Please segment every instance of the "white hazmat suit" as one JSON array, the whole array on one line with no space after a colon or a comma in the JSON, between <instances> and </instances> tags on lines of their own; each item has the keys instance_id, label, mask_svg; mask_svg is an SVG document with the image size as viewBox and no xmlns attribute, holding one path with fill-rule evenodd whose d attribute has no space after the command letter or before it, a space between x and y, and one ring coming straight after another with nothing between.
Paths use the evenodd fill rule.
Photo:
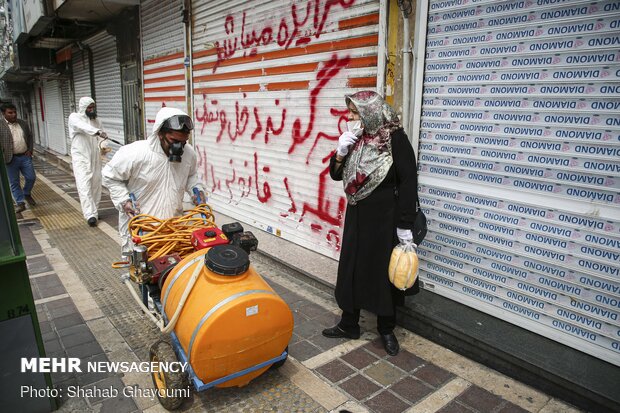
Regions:
<instances>
[{"instance_id":1,"label":"white hazmat suit","mask_svg":"<svg viewBox=\"0 0 620 413\"><path fill-rule=\"evenodd\" d=\"M163 107L157 114L152 132L146 140L137 141L128 145L121 147L103 169L103 184L109 191L114 205L119 211L119 231L122 241L122 252L130 252L133 246L128 228L129 216L123 211L123 205L129 198L129 194L133 193L140 208L140 213L151 215L160 219L165 219L183 214L183 199L185 191L191 195L194 186L204 193L204 188L197 174L197 155L191 144L186 144L183 151L181 162L170 162L161 145L158 133L164 121L174 116L181 115L187 115L179 109Z\"/></svg>"},{"instance_id":2,"label":"white hazmat suit","mask_svg":"<svg viewBox=\"0 0 620 413\"><path fill-rule=\"evenodd\" d=\"M98 218L98 208L101 198L102 185L100 149L98 145L100 138L96 135L103 130L101 122L96 118L91 120L85 113L88 106L95 101L89 97L82 97L79 102L78 112L72 113L68 119L69 136L71 140L71 152L73 169L83 214L86 220L92 217Z\"/></svg>"}]
</instances>

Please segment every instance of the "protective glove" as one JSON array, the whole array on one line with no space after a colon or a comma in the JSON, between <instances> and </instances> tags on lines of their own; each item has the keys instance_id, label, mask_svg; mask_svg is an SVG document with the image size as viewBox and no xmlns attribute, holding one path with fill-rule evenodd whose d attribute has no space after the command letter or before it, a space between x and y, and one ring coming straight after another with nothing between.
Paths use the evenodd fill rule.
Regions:
<instances>
[{"instance_id":1,"label":"protective glove","mask_svg":"<svg viewBox=\"0 0 620 413\"><path fill-rule=\"evenodd\" d=\"M397 236L401 244L412 243L413 241L413 235L411 230L407 229L405 229L397 228Z\"/></svg>"},{"instance_id":2,"label":"protective glove","mask_svg":"<svg viewBox=\"0 0 620 413\"><path fill-rule=\"evenodd\" d=\"M198 205L206 203L206 198L207 200L205 193L202 191L198 191L199 193L198 197L196 194L192 195L192 201L194 205Z\"/></svg>"},{"instance_id":3,"label":"protective glove","mask_svg":"<svg viewBox=\"0 0 620 413\"><path fill-rule=\"evenodd\" d=\"M354 134L348 131L346 131L339 137L337 151L337 155L343 157L349 153L349 148L359 139Z\"/></svg>"},{"instance_id":4,"label":"protective glove","mask_svg":"<svg viewBox=\"0 0 620 413\"><path fill-rule=\"evenodd\" d=\"M99 131L98 134L102 139L107 139L108 137L107 133L103 131Z\"/></svg>"},{"instance_id":5,"label":"protective glove","mask_svg":"<svg viewBox=\"0 0 620 413\"><path fill-rule=\"evenodd\" d=\"M123 211L130 217L140 214L140 207L136 200L135 205L133 204L131 200L126 200L122 205Z\"/></svg>"}]
</instances>

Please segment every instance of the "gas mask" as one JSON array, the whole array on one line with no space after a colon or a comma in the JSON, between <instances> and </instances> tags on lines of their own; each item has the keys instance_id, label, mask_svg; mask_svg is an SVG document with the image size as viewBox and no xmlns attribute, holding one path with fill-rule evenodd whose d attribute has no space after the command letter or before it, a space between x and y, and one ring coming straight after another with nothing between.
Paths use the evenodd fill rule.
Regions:
<instances>
[{"instance_id":1,"label":"gas mask","mask_svg":"<svg viewBox=\"0 0 620 413\"><path fill-rule=\"evenodd\" d=\"M184 150L185 142L173 141L169 141L166 139L168 143L168 157L170 162L181 162Z\"/></svg>"},{"instance_id":2,"label":"gas mask","mask_svg":"<svg viewBox=\"0 0 620 413\"><path fill-rule=\"evenodd\" d=\"M97 113L96 110L91 110L93 111L86 111L85 113L89 119L95 119L97 117Z\"/></svg>"},{"instance_id":3,"label":"gas mask","mask_svg":"<svg viewBox=\"0 0 620 413\"><path fill-rule=\"evenodd\" d=\"M355 136L359 137L363 134L363 129L361 120L355 120L351 121L347 121L347 130L355 135Z\"/></svg>"}]
</instances>

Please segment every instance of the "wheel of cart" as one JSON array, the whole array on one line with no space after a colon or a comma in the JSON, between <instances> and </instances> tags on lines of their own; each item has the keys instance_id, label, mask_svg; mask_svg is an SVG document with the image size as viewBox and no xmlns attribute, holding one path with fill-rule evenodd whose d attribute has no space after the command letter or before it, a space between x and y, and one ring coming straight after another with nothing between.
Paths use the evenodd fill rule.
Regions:
<instances>
[{"instance_id":1,"label":"wheel of cart","mask_svg":"<svg viewBox=\"0 0 620 413\"><path fill-rule=\"evenodd\" d=\"M287 346L284 351L285 351L286 355L283 359L278 361L274 363L270 366L269 370L274 370L278 369L283 366L286 361L288 357L288 346Z\"/></svg>"},{"instance_id":2,"label":"wheel of cart","mask_svg":"<svg viewBox=\"0 0 620 413\"><path fill-rule=\"evenodd\" d=\"M182 397L190 391L182 391L189 388L188 382L186 374L182 372L165 371L160 370L151 372L153 382L157 390L157 396L162 406L168 410L174 410L181 406L187 397ZM162 363L169 366L171 362L178 362L178 359L171 345L163 340L157 342L151 346L149 359L151 363Z\"/></svg>"}]
</instances>

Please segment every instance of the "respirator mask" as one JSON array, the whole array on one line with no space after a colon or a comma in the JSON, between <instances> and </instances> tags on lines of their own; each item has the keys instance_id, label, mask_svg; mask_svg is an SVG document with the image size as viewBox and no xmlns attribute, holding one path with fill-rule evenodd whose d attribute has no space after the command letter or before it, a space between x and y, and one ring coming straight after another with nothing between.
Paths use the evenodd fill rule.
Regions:
<instances>
[{"instance_id":1,"label":"respirator mask","mask_svg":"<svg viewBox=\"0 0 620 413\"><path fill-rule=\"evenodd\" d=\"M355 136L359 137L363 134L363 129L361 120L352 120L354 121L349 121L346 123L347 127L347 130L355 135Z\"/></svg>"},{"instance_id":2,"label":"respirator mask","mask_svg":"<svg viewBox=\"0 0 620 413\"><path fill-rule=\"evenodd\" d=\"M95 119L97 117L97 113L96 110L92 110L90 111L86 111L85 113L89 119Z\"/></svg>"},{"instance_id":3,"label":"respirator mask","mask_svg":"<svg viewBox=\"0 0 620 413\"><path fill-rule=\"evenodd\" d=\"M170 162L181 162L183 153L183 149L185 145L185 142L173 141L169 141L166 139L169 145L168 150L168 157Z\"/></svg>"},{"instance_id":4,"label":"respirator mask","mask_svg":"<svg viewBox=\"0 0 620 413\"><path fill-rule=\"evenodd\" d=\"M180 131L189 134L194 127L192 119L186 115L177 115L165 120L162 125L161 130L164 131L168 130L171 131ZM166 140L168 144L168 156L170 162L181 162L184 147L187 142L169 141L166 136Z\"/></svg>"}]
</instances>

